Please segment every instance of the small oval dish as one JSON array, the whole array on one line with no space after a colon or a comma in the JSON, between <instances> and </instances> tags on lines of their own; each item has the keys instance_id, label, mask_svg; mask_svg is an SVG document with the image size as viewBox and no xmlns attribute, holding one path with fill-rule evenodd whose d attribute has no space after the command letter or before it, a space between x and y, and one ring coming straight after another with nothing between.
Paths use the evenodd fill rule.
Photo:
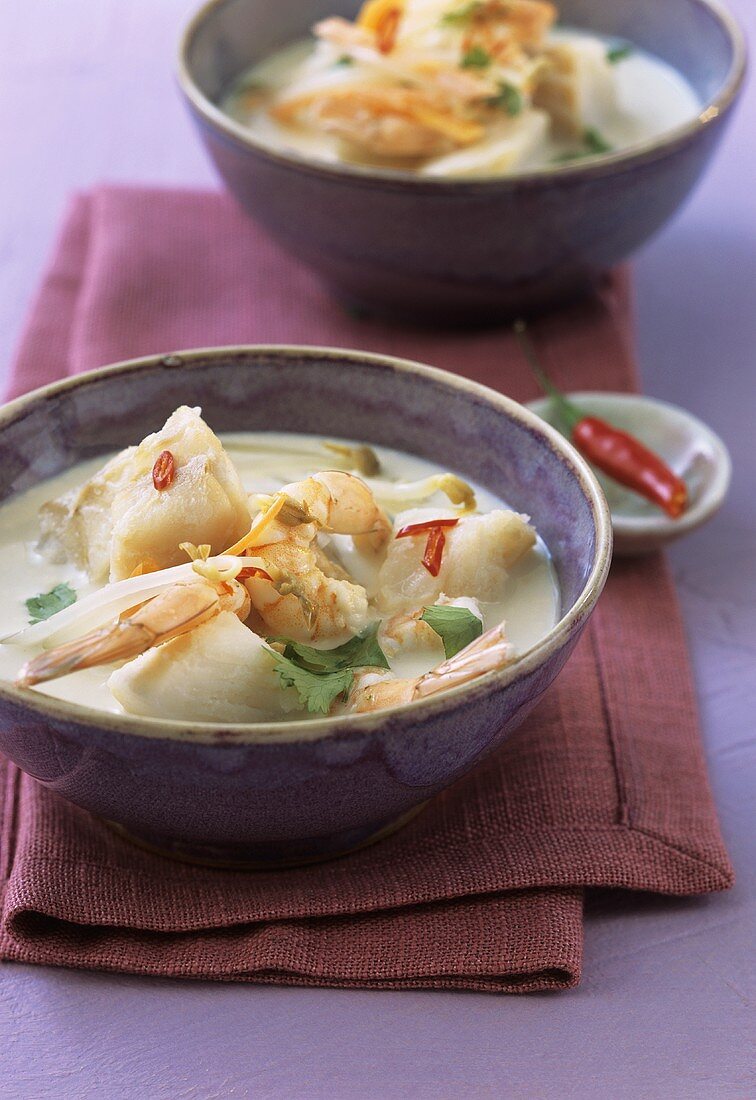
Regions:
<instances>
[{"instance_id":1,"label":"small oval dish","mask_svg":"<svg viewBox=\"0 0 756 1100\"><path fill-rule=\"evenodd\" d=\"M583 391L568 394L569 399L590 415L596 416L633 435L664 459L674 472L683 478L688 488L689 506L680 518L672 519L655 506L598 471L594 471L605 492L612 516L615 554L633 555L655 550L691 532L712 518L725 498L731 478L731 460L725 444L708 426L688 411L667 402L640 395ZM562 428L551 398L545 397L529 403L529 408L558 429Z\"/></svg>"}]
</instances>

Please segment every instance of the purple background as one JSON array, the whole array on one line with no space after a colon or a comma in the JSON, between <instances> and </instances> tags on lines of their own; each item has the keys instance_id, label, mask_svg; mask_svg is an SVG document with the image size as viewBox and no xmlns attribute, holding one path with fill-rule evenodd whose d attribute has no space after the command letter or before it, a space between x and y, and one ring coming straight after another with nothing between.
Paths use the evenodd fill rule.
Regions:
<instances>
[{"instance_id":1,"label":"purple background","mask_svg":"<svg viewBox=\"0 0 756 1100\"><path fill-rule=\"evenodd\" d=\"M466 994L328 991L169 982L8 965L0 969L0 1093L16 1097L441 1097L476 1096L539 1097L745 1097L753 1095L753 971L748 952L754 929L754 815L756 666L756 371L756 103L750 86L714 168L683 214L637 258L638 354L647 392L685 404L722 434L732 451L736 476L728 502L716 521L672 551L672 559L690 637L713 786L739 882L731 893L694 902L618 897L593 900L586 928L585 978L578 991L556 996L502 997ZM171 64L178 28L196 0L25 0L4 5L1 22L0 109L0 368L6 369L69 191L104 180L211 186L215 182L172 87ZM756 43L755 0L732 0L731 5Z\"/></svg>"}]
</instances>

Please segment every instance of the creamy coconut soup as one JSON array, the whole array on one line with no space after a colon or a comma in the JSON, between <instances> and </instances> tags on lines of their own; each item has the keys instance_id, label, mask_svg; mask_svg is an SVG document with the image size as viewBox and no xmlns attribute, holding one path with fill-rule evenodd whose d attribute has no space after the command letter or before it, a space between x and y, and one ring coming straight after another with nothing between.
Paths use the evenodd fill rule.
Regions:
<instances>
[{"instance_id":1,"label":"creamy coconut soup","mask_svg":"<svg viewBox=\"0 0 756 1100\"><path fill-rule=\"evenodd\" d=\"M694 119L703 106L682 75L656 57L626 43L556 26L557 7L539 0L367 0L354 23L335 16L314 25L312 39L285 47L245 72L221 105L225 111L273 149L290 150L314 159L416 171L422 175L448 177L504 175L626 149Z\"/></svg>"},{"instance_id":2,"label":"creamy coconut soup","mask_svg":"<svg viewBox=\"0 0 756 1100\"><path fill-rule=\"evenodd\" d=\"M84 463L0 506L0 542L7 567L0 582L5 636L0 647L0 678L100 710L187 721L252 722L375 710L429 696L514 661L547 633L559 618L559 595L549 554L530 522L488 492L418 458L392 450L301 435L246 433L217 438L196 409L182 407L154 434L108 460Z\"/></svg>"}]
</instances>

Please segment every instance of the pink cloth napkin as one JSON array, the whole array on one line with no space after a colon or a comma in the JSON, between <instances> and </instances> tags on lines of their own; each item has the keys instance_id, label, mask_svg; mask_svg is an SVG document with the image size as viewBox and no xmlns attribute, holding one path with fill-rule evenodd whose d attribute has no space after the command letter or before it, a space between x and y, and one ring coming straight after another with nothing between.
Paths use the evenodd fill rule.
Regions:
<instances>
[{"instance_id":1,"label":"pink cloth napkin","mask_svg":"<svg viewBox=\"0 0 756 1100\"><path fill-rule=\"evenodd\" d=\"M329 296L311 273L291 260L224 196L193 191L106 187L74 200L19 350L7 396L11 397L52 380L123 359L190 348L247 343L313 344L354 348L412 358L479 380L523 399L536 395L532 380L514 367L506 336L499 328L458 332L420 330L352 316ZM607 389L626 389L635 382L630 291L625 274L606 280L599 294L574 308L552 314L539 325L537 339L558 379L562 370L571 388L584 388L589 379ZM597 374L594 349L597 345L612 349Z\"/></svg>"},{"instance_id":2,"label":"pink cloth napkin","mask_svg":"<svg viewBox=\"0 0 756 1100\"><path fill-rule=\"evenodd\" d=\"M682 631L671 582L659 557L617 563L580 646L554 688L503 750L434 801L412 824L371 849L329 864L286 871L241 874L186 867L133 848L101 824L0 759L0 957L34 962L164 975L340 986L462 988L506 992L565 988L579 981L582 961L584 886L613 887L686 895L727 888L733 878L708 788ZM533 395L533 384L505 329L459 333L420 331L350 316L324 293L316 279L283 254L223 196L191 192L106 188L75 200L25 333L11 379L12 394L118 359L217 344L291 342L357 347L416 358L466 375L525 399ZM536 336L556 380L571 388L634 388L629 283L622 273L607 279L594 298L537 322Z\"/></svg>"}]
</instances>

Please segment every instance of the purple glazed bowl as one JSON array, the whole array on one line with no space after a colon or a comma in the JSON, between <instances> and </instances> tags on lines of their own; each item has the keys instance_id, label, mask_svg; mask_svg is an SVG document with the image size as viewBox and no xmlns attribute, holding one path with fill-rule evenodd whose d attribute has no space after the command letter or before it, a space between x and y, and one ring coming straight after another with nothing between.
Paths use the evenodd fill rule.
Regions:
<instances>
[{"instance_id":1,"label":"purple glazed bowl","mask_svg":"<svg viewBox=\"0 0 756 1100\"><path fill-rule=\"evenodd\" d=\"M478 180L424 179L405 172L318 163L291 151L272 151L217 107L234 80L251 64L288 42L306 37L314 21L330 14L355 15L357 0L209 0L189 23L180 46L179 83L202 139L223 180L239 201L284 247L321 275L337 296L363 309L444 324L480 322L536 308L574 295L590 286L600 273L626 258L672 217L696 184L721 138L741 86L745 68L745 44L736 23L711 0L559 0L563 23L635 43L661 57L686 76L703 105L697 119L629 150L509 177Z\"/></svg>"},{"instance_id":2,"label":"purple glazed bowl","mask_svg":"<svg viewBox=\"0 0 756 1100\"><path fill-rule=\"evenodd\" d=\"M41 783L149 845L171 854L213 862L265 865L307 861L339 854L384 835L504 742L557 675L574 646L603 587L611 557L611 524L604 496L588 466L564 438L528 410L489 389L438 370L386 357L329 349L255 347L202 350L137 360L75 377L32 393L0 409L0 499L5 499L82 460L134 442L159 426L180 403L199 404L216 431L281 430L351 437L408 451L469 477L529 514L552 552L562 594L562 618L549 634L512 666L436 697L375 714L273 724L212 726L107 714L0 682L0 750Z\"/></svg>"}]
</instances>

